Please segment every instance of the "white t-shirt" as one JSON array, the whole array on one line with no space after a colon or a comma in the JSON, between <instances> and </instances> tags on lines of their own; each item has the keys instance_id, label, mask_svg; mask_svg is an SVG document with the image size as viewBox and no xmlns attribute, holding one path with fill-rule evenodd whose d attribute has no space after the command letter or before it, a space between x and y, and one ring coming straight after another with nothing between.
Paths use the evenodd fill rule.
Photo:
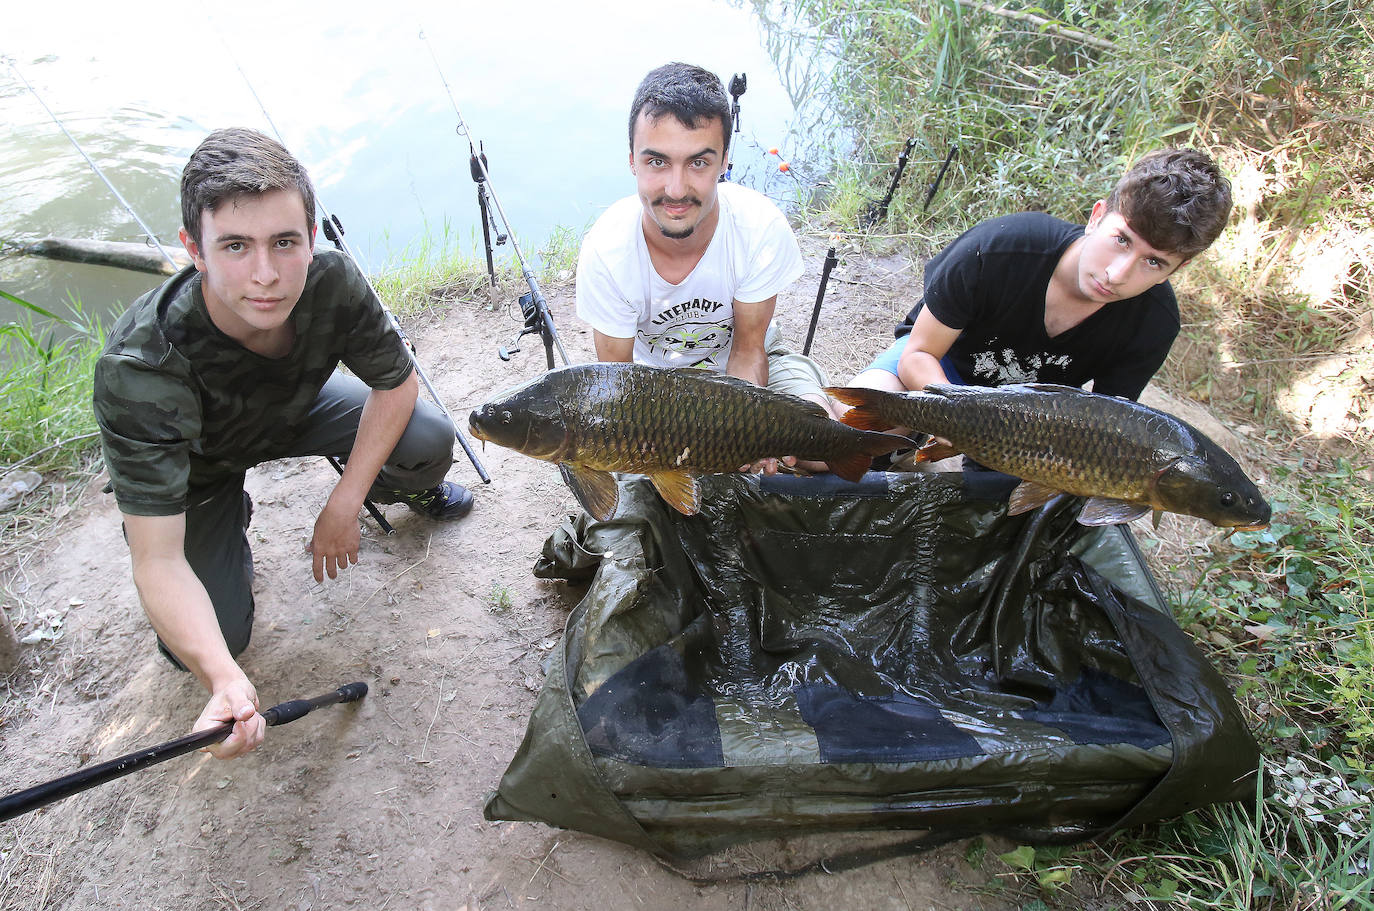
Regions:
<instances>
[{"instance_id":1,"label":"white t-shirt","mask_svg":"<svg viewBox=\"0 0 1374 911\"><path fill-rule=\"evenodd\" d=\"M723 371L729 358L733 329L733 302L755 303L771 299L802 275L804 269L798 244L780 209L766 197L751 189L727 182L718 185L719 224L701 260L686 278L676 285L663 280L652 266L641 220L643 208L637 195L622 199L610 207L583 238L576 279L576 305L578 316L604 335L616 338L634 337L633 361L655 367L701 366Z\"/></svg>"}]
</instances>

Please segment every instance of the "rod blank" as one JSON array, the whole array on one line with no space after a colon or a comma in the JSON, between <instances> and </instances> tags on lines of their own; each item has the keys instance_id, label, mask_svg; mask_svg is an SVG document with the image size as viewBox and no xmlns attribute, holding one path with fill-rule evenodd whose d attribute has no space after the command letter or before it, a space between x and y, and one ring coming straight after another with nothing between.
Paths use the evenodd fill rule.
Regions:
<instances>
[{"instance_id":1,"label":"rod blank","mask_svg":"<svg viewBox=\"0 0 1374 911\"><path fill-rule=\"evenodd\" d=\"M114 759L15 793L0 799L0 823L66 797L144 768L221 741L232 732L233 722L226 723L161 744L132 752ZM300 699L284 702L261 712L268 726L290 723L302 717L314 709L338 703L357 701L366 695L368 688L366 682L354 682L340 687L333 692L310 699Z\"/></svg>"}]
</instances>

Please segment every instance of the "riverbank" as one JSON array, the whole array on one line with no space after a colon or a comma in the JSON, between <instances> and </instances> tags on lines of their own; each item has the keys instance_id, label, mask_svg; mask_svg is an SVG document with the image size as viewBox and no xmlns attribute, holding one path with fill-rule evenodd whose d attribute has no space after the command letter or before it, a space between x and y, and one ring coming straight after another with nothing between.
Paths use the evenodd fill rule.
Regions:
<instances>
[{"instance_id":1,"label":"riverbank","mask_svg":"<svg viewBox=\"0 0 1374 911\"><path fill-rule=\"evenodd\" d=\"M110 893L158 881L159 907L355 905L405 907L505 907L505 901L603 909L639 907L616 883L630 869L661 908L789 908L923 906L1010 908L1047 893L1069 902L1079 889L1140 889L1101 871L1143 849L1202 852L1196 832L1242 832L1264 823L1271 809L1226 808L1112 840L1106 864L1089 852L1023 848L995 839L966 842L924 856L799 885L692 887L632 851L596 839L523 824L482 822L479 805L515 749L542 678L542 662L577 594L528 575L543 540L577 506L551 466L493 447L479 453L494 480L485 487L461 459L449 476L476 489L474 516L452 526L435 526L391 508L398 535L384 539L366 522L362 562L336 583L313 585L302 547L333 478L323 461L288 460L251 471L249 488L257 506L251 532L261 590L251 670L267 703L329 690L349 679L366 679L374 692L357 708L339 708L271 734L263 752L228 766L195 756L97 789L0 827L0 907L110 907ZM0 691L0 764L34 782L182 732L199 709L199 688L157 658L128 574L116 511L98 476L48 474L47 496L59 506L0 549L5 610L22 636L40 635ZM1310 734L1282 688L1313 678L1316 669L1278 671L1265 660L1278 653L1332 660L1323 638L1360 632L1310 601L1304 626L1287 623L1286 596L1264 617L1248 605L1316 531L1330 491L1275 463L1265 431L1215 419L1206 407L1152 386L1146 401L1190 420L1235 454L1286 508L1270 538L1235 542L1201 522L1169 515L1158 530L1139 522L1138 535L1182 622L1232 678L1273 762L1310 754ZM392 276L378 284L398 308L445 403L458 415L544 368L542 348L529 340L509 364L496 357L521 327L513 275L491 290L482 271L463 265L417 277ZM832 379L844 381L887 343L893 325L919 298L921 263L893 242L874 240L842 249L820 318L813 353ZM783 332L799 346L805 337L828 237L805 237L807 273L779 302ZM567 260L552 257L544 288L559 331L574 361L591 359L590 335L573 314ZM836 840L790 839L732 851L720 871L784 865L835 849ZM1311 833L1319 841L1347 819L1329 807ZM1358 681L1369 662L1346 649L1345 680ZM1355 554L1360 528L1342 546L1329 526L1332 555ZM1342 787L1360 789L1362 772L1347 763ZM270 861L245 873L235 861L244 854ZM1353 692L1346 705L1353 721L1366 701ZM1273 807L1292 793L1279 780ZM1368 579L1368 572L1352 563L1347 576ZM1336 836L1353 851L1361 840ZM1148 880L1163 891L1168 875Z\"/></svg>"}]
</instances>

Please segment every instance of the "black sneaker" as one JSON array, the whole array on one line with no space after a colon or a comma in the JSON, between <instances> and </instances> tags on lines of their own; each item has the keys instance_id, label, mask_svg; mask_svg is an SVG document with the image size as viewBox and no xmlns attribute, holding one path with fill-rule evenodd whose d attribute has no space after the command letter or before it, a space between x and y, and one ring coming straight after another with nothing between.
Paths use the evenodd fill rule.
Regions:
<instances>
[{"instance_id":1,"label":"black sneaker","mask_svg":"<svg viewBox=\"0 0 1374 911\"><path fill-rule=\"evenodd\" d=\"M444 481L436 487L423 492L402 495L398 502L404 503L417 512L435 519L447 520L461 518L470 512L474 504L474 495L460 484L448 481Z\"/></svg>"}]
</instances>

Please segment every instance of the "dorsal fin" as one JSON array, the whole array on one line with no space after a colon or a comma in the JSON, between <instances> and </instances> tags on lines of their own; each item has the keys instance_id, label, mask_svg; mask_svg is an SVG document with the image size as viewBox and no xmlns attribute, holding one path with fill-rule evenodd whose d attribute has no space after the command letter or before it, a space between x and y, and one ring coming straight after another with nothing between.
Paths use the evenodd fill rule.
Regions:
<instances>
[{"instance_id":1,"label":"dorsal fin","mask_svg":"<svg viewBox=\"0 0 1374 911\"><path fill-rule=\"evenodd\" d=\"M720 383L787 400L792 405L813 415L829 419L833 416L823 407L817 403L793 394L780 392L759 386L746 380L727 374L695 367L681 367L679 368L668 368L674 371L688 371L696 380Z\"/></svg>"}]
</instances>

